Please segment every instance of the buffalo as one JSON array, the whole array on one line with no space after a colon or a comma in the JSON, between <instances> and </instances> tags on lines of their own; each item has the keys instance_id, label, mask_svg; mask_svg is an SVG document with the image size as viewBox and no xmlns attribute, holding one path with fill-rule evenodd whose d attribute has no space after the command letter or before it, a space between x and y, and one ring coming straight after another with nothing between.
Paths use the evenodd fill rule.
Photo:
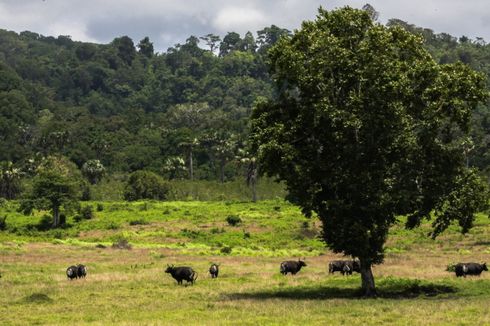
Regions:
<instances>
[{"instance_id":1,"label":"buffalo","mask_svg":"<svg viewBox=\"0 0 490 326\"><path fill-rule=\"evenodd\" d=\"M304 265L306 268L307 264L304 261L300 260L296 261L283 261L280 265L280 273L286 276L289 272L293 275L297 274L301 269Z\"/></svg>"},{"instance_id":2,"label":"buffalo","mask_svg":"<svg viewBox=\"0 0 490 326\"><path fill-rule=\"evenodd\" d=\"M67 278L71 280L75 278L78 278L78 267L73 265L69 267L68 267L66 271Z\"/></svg>"},{"instance_id":3,"label":"buffalo","mask_svg":"<svg viewBox=\"0 0 490 326\"><path fill-rule=\"evenodd\" d=\"M459 263L455 265L455 273L457 277L461 276L466 277L466 275L478 275L478 276L484 271L488 271L488 269L486 265L486 263L481 264L477 263Z\"/></svg>"},{"instance_id":4,"label":"buffalo","mask_svg":"<svg viewBox=\"0 0 490 326\"><path fill-rule=\"evenodd\" d=\"M336 261L331 261L329 264L329 273L332 274L338 271L342 273L342 275L352 275L353 272L357 272L360 273L360 262L357 260L334 260Z\"/></svg>"},{"instance_id":5,"label":"buffalo","mask_svg":"<svg viewBox=\"0 0 490 326\"><path fill-rule=\"evenodd\" d=\"M182 284L183 279L184 280L188 283L194 284L197 278L197 272L196 272L190 267L176 267L173 265L167 265L167 269L166 267L165 273L168 273L176 280L178 284Z\"/></svg>"},{"instance_id":6,"label":"buffalo","mask_svg":"<svg viewBox=\"0 0 490 326\"><path fill-rule=\"evenodd\" d=\"M217 278L219 273L219 264L214 264L214 263L210 266L209 271L209 272L211 276L211 278Z\"/></svg>"},{"instance_id":7,"label":"buffalo","mask_svg":"<svg viewBox=\"0 0 490 326\"><path fill-rule=\"evenodd\" d=\"M77 265L77 274L78 278L83 278L81 277L85 278L87 274L87 267L84 265L81 264Z\"/></svg>"}]
</instances>

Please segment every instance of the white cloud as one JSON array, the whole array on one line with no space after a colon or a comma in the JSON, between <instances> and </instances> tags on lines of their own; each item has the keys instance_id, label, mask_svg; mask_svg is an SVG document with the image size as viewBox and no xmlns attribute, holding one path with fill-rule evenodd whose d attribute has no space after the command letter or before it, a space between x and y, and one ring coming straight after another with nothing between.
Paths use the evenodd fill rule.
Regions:
<instances>
[{"instance_id":1,"label":"white cloud","mask_svg":"<svg viewBox=\"0 0 490 326\"><path fill-rule=\"evenodd\" d=\"M266 18L264 14L256 9L250 8L229 7L223 9L218 12L213 22L213 26L217 29L223 32L228 32L233 31L242 32L250 30L254 31L263 27L268 23Z\"/></svg>"}]
</instances>

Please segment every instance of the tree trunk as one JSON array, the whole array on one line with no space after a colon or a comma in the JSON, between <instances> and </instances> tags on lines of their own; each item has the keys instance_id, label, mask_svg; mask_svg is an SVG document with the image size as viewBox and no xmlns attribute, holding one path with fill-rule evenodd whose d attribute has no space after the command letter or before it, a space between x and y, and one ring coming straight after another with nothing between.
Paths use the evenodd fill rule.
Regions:
<instances>
[{"instance_id":1,"label":"tree trunk","mask_svg":"<svg viewBox=\"0 0 490 326\"><path fill-rule=\"evenodd\" d=\"M225 159L223 158L221 158L220 163L220 179L221 183L224 183L224 171Z\"/></svg>"},{"instance_id":2,"label":"tree trunk","mask_svg":"<svg viewBox=\"0 0 490 326\"><path fill-rule=\"evenodd\" d=\"M255 203L257 200L256 183L256 179L255 176L252 180L252 201Z\"/></svg>"},{"instance_id":3,"label":"tree trunk","mask_svg":"<svg viewBox=\"0 0 490 326\"><path fill-rule=\"evenodd\" d=\"M190 180L193 181L193 154L192 147L190 148L189 157L189 168L190 176Z\"/></svg>"},{"instance_id":4,"label":"tree trunk","mask_svg":"<svg viewBox=\"0 0 490 326\"><path fill-rule=\"evenodd\" d=\"M53 227L56 228L59 226L59 208L58 206L54 206L53 209Z\"/></svg>"},{"instance_id":5,"label":"tree trunk","mask_svg":"<svg viewBox=\"0 0 490 326\"><path fill-rule=\"evenodd\" d=\"M376 292L374 278L371 267L372 267L372 263L368 260L364 260L362 259L360 260L361 268L361 273L362 287L363 295L367 297L374 297L376 296Z\"/></svg>"}]
</instances>

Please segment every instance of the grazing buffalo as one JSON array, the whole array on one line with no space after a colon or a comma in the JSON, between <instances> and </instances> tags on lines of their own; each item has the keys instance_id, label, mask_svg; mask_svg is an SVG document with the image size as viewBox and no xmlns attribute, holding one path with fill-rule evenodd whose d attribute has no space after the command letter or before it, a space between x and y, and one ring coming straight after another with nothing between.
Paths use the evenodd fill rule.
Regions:
<instances>
[{"instance_id":1,"label":"grazing buffalo","mask_svg":"<svg viewBox=\"0 0 490 326\"><path fill-rule=\"evenodd\" d=\"M457 277L461 276L466 277L466 275L477 275L479 276L482 272L483 271L488 271L488 269L486 265L486 263L481 264L477 263L459 263L455 265L455 273Z\"/></svg>"},{"instance_id":2,"label":"grazing buffalo","mask_svg":"<svg viewBox=\"0 0 490 326\"><path fill-rule=\"evenodd\" d=\"M210 266L209 271L209 272L212 278L217 278L219 273L219 264L214 264L214 263Z\"/></svg>"},{"instance_id":3,"label":"grazing buffalo","mask_svg":"<svg viewBox=\"0 0 490 326\"><path fill-rule=\"evenodd\" d=\"M77 265L77 274L78 278L83 278L81 277L85 278L87 274L87 267L84 265L81 264Z\"/></svg>"},{"instance_id":4,"label":"grazing buffalo","mask_svg":"<svg viewBox=\"0 0 490 326\"><path fill-rule=\"evenodd\" d=\"M66 271L67 278L69 278L71 280L78 277L78 270L77 266L71 265L73 266L68 267Z\"/></svg>"},{"instance_id":5,"label":"grazing buffalo","mask_svg":"<svg viewBox=\"0 0 490 326\"><path fill-rule=\"evenodd\" d=\"M169 273L177 282L178 284L182 284L183 279L184 280L188 283L194 284L197 278L197 272L196 272L190 267L174 267L174 265L170 266L171 265L167 265L167 270L166 268L165 273Z\"/></svg>"},{"instance_id":6,"label":"grazing buffalo","mask_svg":"<svg viewBox=\"0 0 490 326\"><path fill-rule=\"evenodd\" d=\"M329 273L332 274L338 271L342 273L342 275L352 275L353 272L357 272L360 273L360 262L357 260L338 260L334 261L329 262Z\"/></svg>"},{"instance_id":7,"label":"grazing buffalo","mask_svg":"<svg viewBox=\"0 0 490 326\"><path fill-rule=\"evenodd\" d=\"M299 261L285 261L281 263L280 268L280 273L284 275L286 275L290 272L293 276L294 275L300 271L303 266L307 266L305 262L301 260L297 260Z\"/></svg>"}]
</instances>

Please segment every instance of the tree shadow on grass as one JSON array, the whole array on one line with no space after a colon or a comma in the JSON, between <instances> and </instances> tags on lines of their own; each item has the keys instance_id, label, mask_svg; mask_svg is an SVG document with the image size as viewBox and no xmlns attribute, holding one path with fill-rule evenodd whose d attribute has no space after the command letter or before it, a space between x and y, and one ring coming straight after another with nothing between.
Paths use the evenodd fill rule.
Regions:
<instances>
[{"instance_id":1,"label":"tree shadow on grass","mask_svg":"<svg viewBox=\"0 0 490 326\"><path fill-rule=\"evenodd\" d=\"M349 299L363 299L361 288L352 288L332 287L320 285L318 286L307 286L283 288L252 292L232 293L226 295L227 299L234 300L241 300L250 299L255 300L278 299L305 300ZM412 280L399 279L386 282L381 281L377 288L377 297L388 299L411 299L421 297L436 297L440 295L456 293L458 289L448 285L426 282L422 282L418 280Z\"/></svg>"}]
</instances>

